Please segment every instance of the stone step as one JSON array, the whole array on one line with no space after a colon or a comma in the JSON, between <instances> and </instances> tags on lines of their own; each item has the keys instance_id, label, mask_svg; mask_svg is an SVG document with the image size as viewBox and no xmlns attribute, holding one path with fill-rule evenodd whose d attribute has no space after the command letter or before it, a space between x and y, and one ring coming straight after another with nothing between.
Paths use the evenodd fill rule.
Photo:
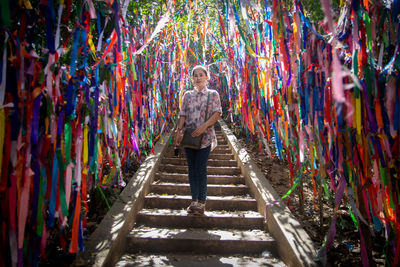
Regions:
<instances>
[{"instance_id":1,"label":"stone step","mask_svg":"<svg viewBox=\"0 0 400 267\"><path fill-rule=\"evenodd\" d=\"M178 210L170 209L142 209L137 216L137 225L144 225L150 227L181 228L205 228L212 229L210 228L229 229L264 229L264 223L263 225L264 217L257 212L251 211L239 211L235 212L217 211L206 211L204 216L188 215L187 211L182 209Z\"/></svg>"},{"instance_id":2,"label":"stone step","mask_svg":"<svg viewBox=\"0 0 400 267\"><path fill-rule=\"evenodd\" d=\"M220 146L228 146L228 142L226 140L222 139L217 139L217 147Z\"/></svg>"},{"instance_id":3,"label":"stone step","mask_svg":"<svg viewBox=\"0 0 400 267\"><path fill-rule=\"evenodd\" d=\"M239 168L237 167L225 167L207 166L207 174L212 174L217 175L215 174L230 175L237 175L241 173ZM188 169L187 166L180 166L168 164L160 164L159 170L163 172L178 173L188 173Z\"/></svg>"},{"instance_id":4,"label":"stone step","mask_svg":"<svg viewBox=\"0 0 400 267\"><path fill-rule=\"evenodd\" d=\"M209 160L212 159L230 160L234 159L234 155L232 154L224 154L215 152L211 152L209 158Z\"/></svg>"},{"instance_id":5,"label":"stone step","mask_svg":"<svg viewBox=\"0 0 400 267\"><path fill-rule=\"evenodd\" d=\"M276 255L276 241L267 233L265 233L261 230L253 230L249 231L243 230L217 230L195 229L172 229L144 227L133 228L127 238L127 253L148 252L167 253L171 252L178 253L185 253L234 254L238 253L243 254L261 253L267 250Z\"/></svg>"},{"instance_id":6,"label":"stone step","mask_svg":"<svg viewBox=\"0 0 400 267\"><path fill-rule=\"evenodd\" d=\"M225 153L226 151L216 151L212 152L211 152L209 156L209 161L212 160L234 160L234 155L231 153ZM181 158L186 160L185 153L184 151L180 151L177 157L175 156L173 152L169 153L166 157L171 158Z\"/></svg>"},{"instance_id":7,"label":"stone step","mask_svg":"<svg viewBox=\"0 0 400 267\"><path fill-rule=\"evenodd\" d=\"M228 147L221 146L217 146L211 153L226 154L232 154L232 152L230 148Z\"/></svg>"},{"instance_id":8,"label":"stone step","mask_svg":"<svg viewBox=\"0 0 400 267\"><path fill-rule=\"evenodd\" d=\"M230 167L237 167L237 163L235 160L229 159L209 159L207 163L207 166L214 166L221 167L225 166ZM163 159L162 158L162 163L166 164L177 165L187 165L187 163L186 158L182 157L168 157Z\"/></svg>"},{"instance_id":9,"label":"stone step","mask_svg":"<svg viewBox=\"0 0 400 267\"><path fill-rule=\"evenodd\" d=\"M208 184L244 184L245 180L243 176L239 175L232 176L228 175L212 175L208 174L207 176ZM188 174L167 173L163 172L157 172L155 176L155 181L168 182L184 183L188 183Z\"/></svg>"},{"instance_id":10,"label":"stone step","mask_svg":"<svg viewBox=\"0 0 400 267\"><path fill-rule=\"evenodd\" d=\"M229 148L228 142L224 139L217 138L217 147L214 149L221 148ZM182 146L181 148L183 148Z\"/></svg>"},{"instance_id":11,"label":"stone step","mask_svg":"<svg viewBox=\"0 0 400 267\"><path fill-rule=\"evenodd\" d=\"M207 196L206 210L242 211L247 210L257 211L257 204L255 199L249 197L243 196L240 197L236 196ZM145 198L145 202L144 204L145 208L154 209L154 208L165 209L186 209L191 201L191 196L169 195L160 195L149 193Z\"/></svg>"},{"instance_id":12,"label":"stone step","mask_svg":"<svg viewBox=\"0 0 400 267\"><path fill-rule=\"evenodd\" d=\"M209 156L209 160L214 160L212 159L221 160L234 160L234 156L230 151L227 155L226 151L212 151ZM185 153L183 149L179 149L179 154L177 158L181 158L186 160ZM166 152L166 157L169 158L175 157L174 154L172 147L170 152L169 150L167 154Z\"/></svg>"},{"instance_id":13,"label":"stone step","mask_svg":"<svg viewBox=\"0 0 400 267\"><path fill-rule=\"evenodd\" d=\"M198 254L194 255L190 253L189 254L169 253L159 254L161 253L153 254L144 253L136 254L126 254L122 256L120 260L116 263L115 267L127 267L125 266L134 267L156 266L171 267L206 267L210 266L215 267L240 266L242 267L249 266L259 266L282 267L286 266L282 261L272 255L268 257L262 256L270 254L267 252L262 255L257 254L255 255L225 255L205 254Z\"/></svg>"},{"instance_id":14,"label":"stone step","mask_svg":"<svg viewBox=\"0 0 400 267\"><path fill-rule=\"evenodd\" d=\"M190 195L190 185L187 183L165 183L157 181L152 184L150 191L155 194L182 195ZM207 184L207 195L212 196L235 196L244 195L249 193L249 188L245 185L223 185Z\"/></svg>"}]
</instances>

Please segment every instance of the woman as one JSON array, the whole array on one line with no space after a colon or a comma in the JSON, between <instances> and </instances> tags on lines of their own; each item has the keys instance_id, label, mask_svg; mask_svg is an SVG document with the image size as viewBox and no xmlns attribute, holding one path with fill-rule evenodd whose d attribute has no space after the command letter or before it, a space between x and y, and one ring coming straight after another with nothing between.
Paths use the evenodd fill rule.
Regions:
<instances>
[{"instance_id":1,"label":"woman","mask_svg":"<svg viewBox=\"0 0 400 267\"><path fill-rule=\"evenodd\" d=\"M183 97L177 128L175 132L175 145L179 145L184 133L184 126L190 128L195 129L192 134L193 138L204 133L202 140L200 149L185 148L185 152L187 160L189 172L189 180L192 198L192 201L187 209L187 213L192 213L198 215L203 215L205 210L205 206L207 191L207 163L210 152L217 146L217 140L213 125L221 115L222 111L219 94L216 90L211 90L207 88L207 82L209 78L208 70L203 66L198 65L193 68L191 75L195 90L186 91ZM205 119L207 106L208 101L207 117Z\"/></svg>"}]
</instances>

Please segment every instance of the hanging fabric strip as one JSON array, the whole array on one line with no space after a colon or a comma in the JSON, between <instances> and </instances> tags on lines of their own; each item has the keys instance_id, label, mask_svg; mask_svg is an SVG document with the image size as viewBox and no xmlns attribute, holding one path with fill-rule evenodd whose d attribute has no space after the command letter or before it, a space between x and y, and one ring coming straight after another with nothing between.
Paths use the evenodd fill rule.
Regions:
<instances>
[{"instance_id":1,"label":"hanging fabric strip","mask_svg":"<svg viewBox=\"0 0 400 267\"><path fill-rule=\"evenodd\" d=\"M5 26L3 27L9 27L11 23L10 12L9 0L0 0L1 14L0 12L1 16L0 17L3 25Z\"/></svg>"},{"instance_id":2,"label":"hanging fabric strip","mask_svg":"<svg viewBox=\"0 0 400 267\"><path fill-rule=\"evenodd\" d=\"M89 6L89 10L90 16L91 19L95 19L97 18L95 8L94 10L94 6L92 0L86 0Z\"/></svg>"},{"instance_id":3,"label":"hanging fabric strip","mask_svg":"<svg viewBox=\"0 0 400 267\"><path fill-rule=\"evenodd\" d=\"M60 36L60 26L62 14L64 4L62 3L59 4L58 13L58 18L56 34L55 41L55 49L57 49L59 48Z\"/></svg>"},{"instance_id":4,"label":"hanging fabric strip","mask_svg":"<svg viewBox=\"0 0 400 267\"><path fill-rule=\"evenodd\" d=\"M4 44L3 55L1 65L1 71L0 98L0 108L2 108L4 101L5 92L6 86L6 80L7 62L7 48L8 34L9 33L5 32L5 37Z\"/></svg>"},{"instance_id":5,"label":"hanging fabric strip","mask_svg":"<svg viewBox=\"0 0 400 267\"><path fill-rule=\"evenodd\" d=\"M16 186L17 181L17 177L15 172L10 175L10 182L11 184L9 190L9 217L10 231L9 229L10 240L9 244L10 244L11 257L11 261L14 267L15 266L16 266L18 259L18 247L16 235L17 231L16 219L17 219L17 185Z\"/></svg>"},{"instance_id":6,"label":"hanging fabric strip","mask_svg":"<svg viewBox=\"0 0 400 267\"><path fill-rule=\"evenodd\" d=\"M81 204L81 199L80 194L77 190L75 193L76 196L75 201L75 208L73 216L72 230L71 247L69 251L71 253L77 253L78 242L79 226L80 222Z\"/></svg>"},{"instance_id":7,"label":"hanging fabric strip","mask_svg":"<svg viewBox=\"0 0 400 267\"><path fill-rule=\"evenodd\" d=\"M98 42L96 50L98 53L101 50L102 46L102 42L104 31L107 26L108 20L109 22L109 17L107 16L105 20L104 26L103 29L100 34L98 40ZM99 17L98 18L99 20Z\"/></svg>"},{"instance_id":8,"label":"hanging fabric strip","mask_svg":"<svg viewBox=\"0 0 400 267\"><path fill-rule=\"evenodd\" d=\"M334 98L338 103L342 103L345 101L343 87L343 76L342 67L337 57L337 53L335 49L333 52L333 64L332 69L333 67L332 82L333 94Z\"/></svg>"},{"instance_id":9,"label":"hanging fabric strip","mask_svg":"<svg viewBox=\"0 0 400 267\"><path fill-rule=\"evenodd\" d=\"M62 212L63 216L63 217L68 216L68 211L66 203L65 190L65 170L66 168L64 163L62 157L61 149L57 149L56 151L57 159L58 157L59 171L59 182L58 187L59 191L58 194Z\"/></svg>"},{"instance_id":10,"label":"hanging fabric strip","mask_svg":"<svg viewBox=\"0 0 400 267\"><path fill-rule=\"evenodd\" d=\"M58 178L59 171L58 168L58 160L57 155L58 154L54 153L53 160L52 178L51 183L51 194L50 198L49 207L48 227L51 228L54 226L54 218L56 203L57 190Z\"/></svg>"},{"instance_id":11,"label":"hanging fabric strip","mask_svg":"<svg viewBox=\"0 0 400 267\"><path fill-rule=\"evenodd\" d=\"M0 106L0 151L3 151L4 142L5 134L6 119L5 112L4 108ZM3 153L0 153L0 187L1 191L3 189L1 185L2 184L1 179L2 181L2 169L3 157Z\"/></svg>"},{"instance_id":12,"label":"hanging fabric strip","mask_svg":"<svg viewBox=\"0 0 400 267\"><path fill-rule=\"evenodd\" d=\"M143 51L148 45L158 34L162 29L166 26L170 19L170 14L168 10L167 13L161 18L152 34L151 35L138 50L133 53L133 55L138 55L142 53Z\"/></svg>"},{"instance_id":13,"label":"hanging fabric strip","mask_svg":"<svg viewBox=\"0 0 400 267\"><path fill-rule=\"evenodd\" d=\"M29 167L25 172L24 175L24 183L22 188L21 191L19 206L18 223L18 249L22 249L24 244L25 232L25 226L27 218L28 213L30 189L32 177L34 173L33 172Z\"/></svg>"},{"instance_id":14,"label":"hanging fabric strip","mask_svg":"<svg viewBox=\"0 0 400 267\"><path fill-rule=\"evenodd\" d=\"M48 48L50 53L56 53L55 46L55 41L53 33L53 27L55 18L53 0L49 0L46 2L48 2L45 13L46 29L46 35Z\"/></svg>"},{"instance_id":15,"label":"hanging fabric strip","mask_svg":"<svg viewBox=\"0 0 400 267\"><path fill-rule=\"evenodd\" d=\"M111 50L113 46L114 46L117 39L117 35L115 31L114 29L111 35L111 38L107 48L105 50L102 56L92 67L92 69L95 69L98 64L103 60L105 59L108 54Z\"/></svg>"},{"instance_id":16,"label":"hanging fabric strip","mask_svg":"<svg viewBox=\"0 0 400 267\"><path fill-rule=\"evenodd\" d=\"M80 29L81 28L77 27L76 28L73 35L73 41L71 53L70 73L70 75L73 77L75 74L76 68L77 56L79 45L80 33Z\"/></svg>"}]
</instances>

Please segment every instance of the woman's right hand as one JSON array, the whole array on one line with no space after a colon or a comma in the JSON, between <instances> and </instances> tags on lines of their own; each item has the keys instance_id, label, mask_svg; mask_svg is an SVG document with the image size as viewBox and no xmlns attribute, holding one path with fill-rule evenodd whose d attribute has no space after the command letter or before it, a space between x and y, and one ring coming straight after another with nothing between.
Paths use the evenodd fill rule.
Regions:
<instances>
[{"instance_id":1,"label":"woman's right hand","mask_svg":"<svg viewBox=\"0 0 400 267\"><path fill-rule=\"evenodd\" d=\"M184 131L183 129L176 129L175 131L174 146L179 146L181 141L183 137Z\"/></svg>"}]
</instances>

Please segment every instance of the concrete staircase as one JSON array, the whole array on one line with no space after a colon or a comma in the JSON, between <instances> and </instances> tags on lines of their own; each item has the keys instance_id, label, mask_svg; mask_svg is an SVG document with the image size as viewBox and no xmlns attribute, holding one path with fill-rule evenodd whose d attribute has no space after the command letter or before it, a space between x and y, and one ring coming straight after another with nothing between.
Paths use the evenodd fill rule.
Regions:
<instances>
[{"instance_id":1,"label":"concrete staircase","mask_svg":"<svg viewBox=\"0 0 400 267\"><path fill-rule=\"evenodd\" d=\"M264 217L258 213L256 200L250 196L250 192L231 151L221 132L217 130L218 146L210 155L208 163L208 193L205 216L187 215L186 208L191 202L187 165L183 150L178 157L174 157L172 147L168 148L156 173L149 192L144 199L144 208L138 212L135 226L127 237L126 251L115 266L253 266L286 266L277 256L277 244L270 234L264 232Z\"/></svg>"}]
</instances>

